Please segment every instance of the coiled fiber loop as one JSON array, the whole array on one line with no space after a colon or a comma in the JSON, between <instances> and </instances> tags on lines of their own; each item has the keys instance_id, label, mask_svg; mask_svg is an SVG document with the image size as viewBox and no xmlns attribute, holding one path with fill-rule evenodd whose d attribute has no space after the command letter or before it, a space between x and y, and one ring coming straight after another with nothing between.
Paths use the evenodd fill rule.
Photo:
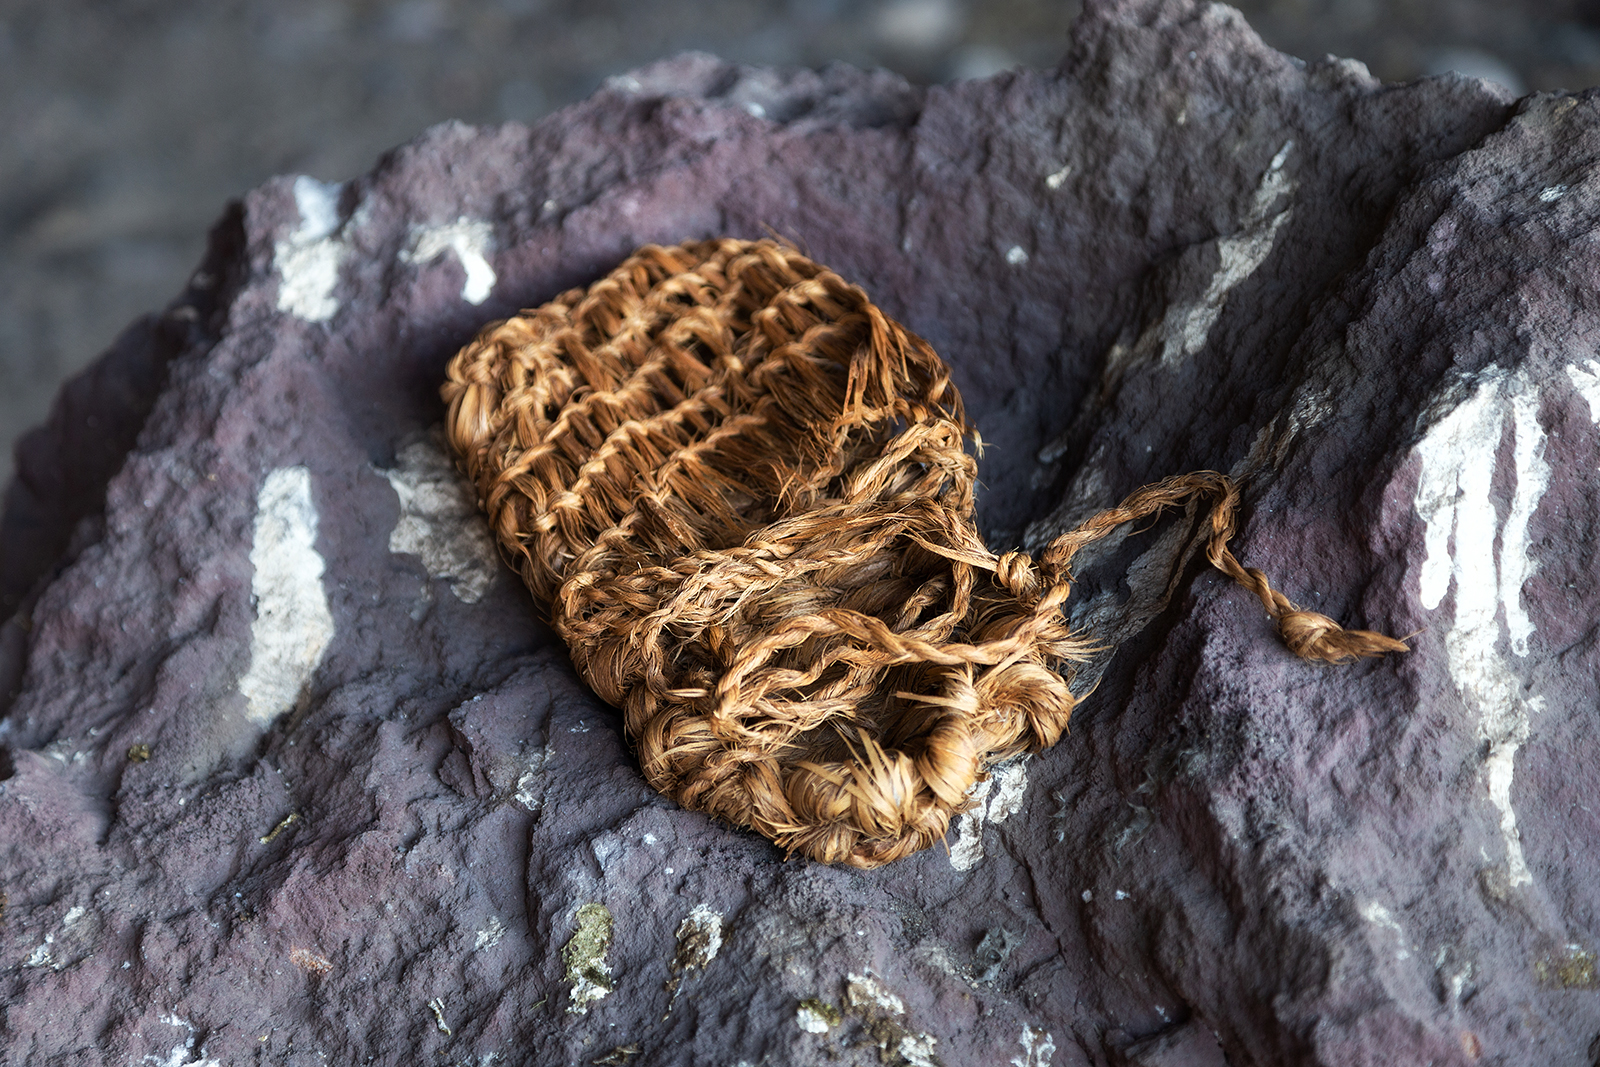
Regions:
<instances>
[{"instance_id":1,"label":"coiled fiber loop","mask_svg":"<svg viewBox=\"0 0 1600 1067\"><path fill-rule=\"evenodd\" d=\"M1202 496L1213 501L1209 560L1260 597L1298 655L1335 662L1405 646L1298 610L1227 551L1239 494L1226 477L1207 471L1152 484L1055 541L1039 558L988 552L973 523L975 463L965 449L969 428L946 366L929 345L886 316L855 286L777 242L717 240L641 249L607 277L482 331L448 366L448 434L501 546L570 648L577 670L602 698L621 708L648 781L677 802L760 832L784 848L824 861L875 867L939 840L989 763L1056 742L1076 702L1061 672L1096 648L1092 638L1070 632L1063 616L1074 552L1120 525Z\"/></svg>"}]
</instances>

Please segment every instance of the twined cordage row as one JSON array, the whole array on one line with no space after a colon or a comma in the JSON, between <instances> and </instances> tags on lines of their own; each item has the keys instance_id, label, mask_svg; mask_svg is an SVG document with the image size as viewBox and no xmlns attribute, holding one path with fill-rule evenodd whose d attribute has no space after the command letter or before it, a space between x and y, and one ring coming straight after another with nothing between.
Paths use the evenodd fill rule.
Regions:
<instances>
[{"instance_id":1,"label":"twined cordage row","mask_svg":"<svg viewBox=\"0 0 1600 1067\"><path fill-rule=\"evenodd\" d=\"M1297 609L1227 551L1239 494L1226 477L1207 471L1152 484L1055 541L1039 556L990 553L973 522L975 466L960 398L940 357L839 276L778 242L723 239L641 249L605 278L483 330L448 366L448 436L504 551L564 639L584 680L619 709L649 783L682 805L758 831L783 848L823 861L874 867L939 841L990 763L1056 743L1077 700L1068 687L1072 666L1097 648L1094 636L1071 632L1063 615L1074 552L1122 524L1201 497L1212 500L1209 560L1258 594L1298 655L1335 662L1405 646Z\"/></svg>"}]
</instances>

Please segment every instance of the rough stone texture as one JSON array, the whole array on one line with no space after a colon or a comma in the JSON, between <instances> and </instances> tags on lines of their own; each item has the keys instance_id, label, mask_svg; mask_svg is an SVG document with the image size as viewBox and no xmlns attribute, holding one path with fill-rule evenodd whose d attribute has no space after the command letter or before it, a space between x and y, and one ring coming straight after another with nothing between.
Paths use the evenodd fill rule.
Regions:
<instances>
[{"instance_id":1,"label":"rough stone texture","mask_svg":"<svg viewBox=\"0 0 1600 1067\"><path fill-rule=\"evenodd\" d=\"M535 127L440 127L344 187L283 178L251 194L219 224L206 265L171 310L132 329L25 446L0 530L6 589L24 602L1 632L0 1059L17 1063L627 1062L658 1064L1579 1064L1600 1060L1597 603L1600 96L1508 96L1459 76L1385 87L1346 61L1303 66L1264 47L1230 8L1168 0L1091 3L1060 70L917 91L885 73L776 74L691 56L637 72ZM1349 623L1417 634L1412 654L1346 668L1308 667L1282 650L1249 595L1191 564L1191 527L1173 521L1108 547L1086 575L1076 618L1122 643L1062 745L994 775L942 849L867 874L788 861L763 841L674 808L644 787L608 709L585 691L507 570L491 572L428 456L442 364L480 323L597 276L639 243L773 228L856 281L949 358L985 440L983 522L994 543L1038 544L1075 516L1160 475L1211 466L1249 478L1249 516L1237 550L1296 597Z\"/></svg>"}]
</instances>

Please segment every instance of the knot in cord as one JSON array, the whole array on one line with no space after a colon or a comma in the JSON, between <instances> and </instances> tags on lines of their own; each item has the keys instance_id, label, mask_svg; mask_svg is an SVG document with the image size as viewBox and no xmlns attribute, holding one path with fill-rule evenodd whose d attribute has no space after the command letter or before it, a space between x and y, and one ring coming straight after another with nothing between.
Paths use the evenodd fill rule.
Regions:
<instances>
[{"instance_id":1,"label":"knot in cord","mask_svg":"<svg viewBox=\"0 0 1600 1067\"><path fill-rule=\"evenodd\" d=\"M1120 525L1201 496L1212 498L1210 561L1261 596L1296 654L1333 661L1405 646L1296 609L1228 553L1239 492L1226 477L1207 471L1150 485L1057 539L1039 556L989 553L975 529L970 429L948 369L931 347L876 308L863 291L782 244L723 239L641 249L605 278L484 330L452 360L442 393L449 406L447 433L501 547L567 644L579 673L600 696L619 707L647 780L681 804L756 830L784 848L824 861L874 867L939 841L991 763L1056 743L1077 701L1067 683L1096 642L1069 629L1063 615L1073 554Z\"/></svg>"},{"instance_id":2,"label":"knot in cord","mask_svg":"<svg viewBox=\"0 0 1600 1067\"><path fill-rule=\"evenodd\" d=\"M1008 552L995 559L995 579L1003 586L1014 594L1020 596L1026 595L1036 592L1039 584L1031 557L1021 552Z\"/></svg>"},{"instance_id":3,"label":"knot in cord","mask_svg":"<svg viewBox=\"0 0 1600 1067\"><path fill-rule=\"evenodd\" d=\"M1368 631L1347 630L1325 615L1310 611L1290 610L1279 616L1277 620L1280 632L1287 647L1302 658L1334 664L1346 663L1359 658L1407 650L1407 646L1399 640Z\"/></svg>"}]
</instances>

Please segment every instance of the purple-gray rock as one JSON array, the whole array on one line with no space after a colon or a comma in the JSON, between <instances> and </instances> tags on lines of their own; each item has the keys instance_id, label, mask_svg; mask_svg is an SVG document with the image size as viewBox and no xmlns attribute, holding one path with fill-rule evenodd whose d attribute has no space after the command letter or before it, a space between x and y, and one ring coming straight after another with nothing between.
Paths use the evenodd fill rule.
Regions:
<instances>
[{"instance_id":1,"label":"purple-gray rock","mask_svg":"<svg viewBox=\"0 0 1600 1067\"><path fill-rule=\"evenodd\" d=\"M344 186L283 178L250 194L218 224L206 263L174 306L131 329L22 446L0 533L11 616L0 633L0 1060L8 1063L1051 1064L1574 1064L1600 1061L1600 772L1597 525L1600 521L1600 96L1507 94L1457 75L1384 86L1348 60L1303 64L1265 48L1229 7L1178 0L1089 2L1061 68L921 90L880 72L772 73L692 55L638 71L534 127L439 127ZM1209 466L1244 479L1248 515L1235 549L1295 599L1353 625L1415 635L1412 653L1335 669L1304 664L1282 649L1254 598L1199 564L1192 517L1131 533L1088 562L1073 619L1117 646L1066 740L1048 752L996 768L943 847L869 873L788 860L763 840L678 809L645 787L610 709L585 690L513 575L497 562L435 438L443 363L481 324L600 275L640 243L771 230L853 279L948 358L985 442L981 520L994 546L1032 546L1147 480Z\"/></svg>"}]
</instances>

